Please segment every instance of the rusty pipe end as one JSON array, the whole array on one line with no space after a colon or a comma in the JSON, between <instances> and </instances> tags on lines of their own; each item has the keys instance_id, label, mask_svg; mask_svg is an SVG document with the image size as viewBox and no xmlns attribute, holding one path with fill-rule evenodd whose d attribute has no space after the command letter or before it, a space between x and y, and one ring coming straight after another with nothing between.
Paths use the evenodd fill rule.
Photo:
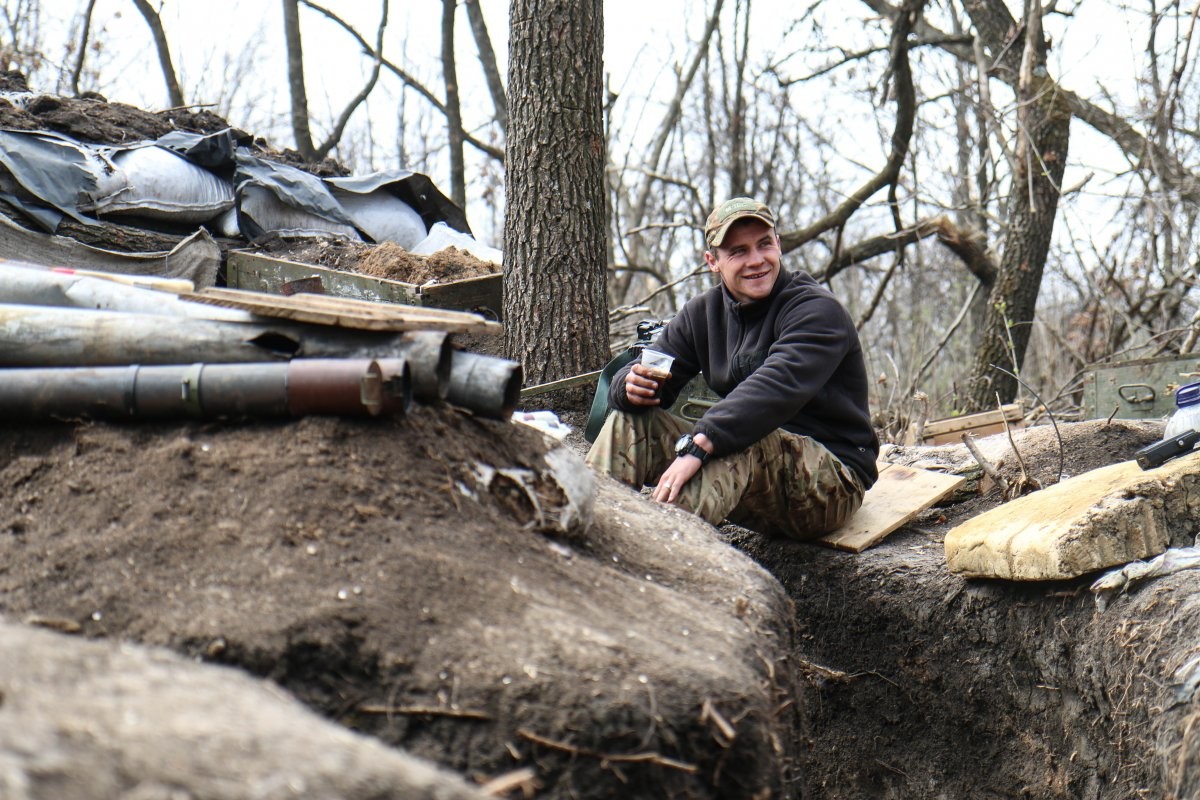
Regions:
<instances>
[{"instance_id":1,"label":"rusty pipe end","mask_svg":"<svg viewBox=\"0 0 1200 800\"><path fill-rule=\"evenodd\" d=\"M294 359L289 364L287 380L288 407L291 414L298 417L310 414L341 415L379 415L385 406L382 372L378 364L371 359Z\"/></svg>"}]
</instances>

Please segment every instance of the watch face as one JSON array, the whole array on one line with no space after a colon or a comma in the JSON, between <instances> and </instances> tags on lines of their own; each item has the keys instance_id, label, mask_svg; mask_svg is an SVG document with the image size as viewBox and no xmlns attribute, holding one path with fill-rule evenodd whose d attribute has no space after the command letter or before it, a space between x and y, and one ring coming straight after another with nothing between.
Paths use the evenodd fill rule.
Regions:
<instances>
[{"instance_id":1,"label":"watch face","mask_svg":"<svg viewBox=\"0 0 1200 800\"><path fill-rule=\"evenodd\" d=\"M676 454L681 454L691 445L693 440L691 434L685 434L676 441L674 448Z\"/></svg>"}]
</instances>

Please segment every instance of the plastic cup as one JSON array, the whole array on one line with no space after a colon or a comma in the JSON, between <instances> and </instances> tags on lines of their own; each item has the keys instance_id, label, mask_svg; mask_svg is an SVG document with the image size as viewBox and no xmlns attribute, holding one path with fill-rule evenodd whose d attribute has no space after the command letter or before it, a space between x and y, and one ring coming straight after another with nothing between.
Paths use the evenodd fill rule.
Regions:
<instances>
[{"instance_id":1,"label":"plastic cup","mask_svg":"<svg viewBox=\"0 0 1200 800\"><path fill-rule=\"evenodd\" d=\"M650 376L661 382L669 378L671 374L670 370L673 363L674 357L668 354L659 351L648 349L642 349L640 362Z\"/></svg>"}]
</instances>

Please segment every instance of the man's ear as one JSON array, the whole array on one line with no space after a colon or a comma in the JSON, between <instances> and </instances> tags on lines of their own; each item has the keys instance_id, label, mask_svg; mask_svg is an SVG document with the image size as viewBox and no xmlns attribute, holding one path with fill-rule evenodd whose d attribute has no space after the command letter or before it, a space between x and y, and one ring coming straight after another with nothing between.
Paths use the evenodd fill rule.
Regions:
<instances>
[{"instance_id":1,"label":"man's ear","mask_svg":"<svg viewBox=\"0 0 1200 800\"><path fill-rule=\"evenodd\" d=\"M711 250L705 250L704 255L705 261L711 271L715 272L719 271L716 258Z\"/></svg>"}]
</instances>

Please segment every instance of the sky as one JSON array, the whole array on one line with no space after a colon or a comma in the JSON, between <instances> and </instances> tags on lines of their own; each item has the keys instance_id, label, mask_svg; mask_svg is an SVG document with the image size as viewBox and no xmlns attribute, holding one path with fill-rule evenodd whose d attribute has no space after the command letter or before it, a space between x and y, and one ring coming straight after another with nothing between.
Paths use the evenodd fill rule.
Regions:
<instances>
[{"instance_id":1,"label":"sky","mask_svg":"<svg viewBox=\"0 0 1200 800\"><path fill-rule=\"evenodd\" d=\"M218 103L236 87L238 100L227 113L230 122L264 136L278 146L291 146L280 0L158 0L184 92L199 101ZM674 86L673 66L687 58L689 44L701 32L711 0L605 0L605 67L609 88L620 95L617 110L625 146L644 147ZM1118 0L1080 0L1068 16L1049 17L1046 30L1054 37L1051 72L1067 87L1092 98L1102 90L1131 103L1138 91L1133 66L1138 62L1140 42ZM104 49L88 56L102 76L102 90L108 98L153 109L167 106L166 95L147 27L130 0L96 0L93 25ZM307 8L301 11L309 101L314 116L332 118L363 84L370 66L346 33ZM416 74L436 94L442 94L440 67L440 2L392 0L384 53ZM798 53L784 64L800 72L820 62L790 30L800 6L790 0L752 0L752 40L761 51ZM397 153L399 93L393 80L391 88L379 87L360 114L370 114L375 140L355 143L357 156L380 168ZM483 132L491 113L464 10L457 18L457 39L466 128ZM839 43L867 42L861 21L866 8L856 0L826 0L814 14ZM373 0L326 0L326 4L373 41L381 4ZM508 28L508 0L480 0L503 74ZM62 35L86 0L43 0L43 26ZM1113 148L1083 135L1072 140L1072 154L1082 176L1090 164L1113 160ZM431 160L422 161L422 153L406 152L408 167L429 172L436 182L443 182L444 158L431 147ZM499 220L495 207L468 209L474 226L494 241ZM468 146L468 170L497 170L478 158ZM884 147L864 148L867 168L885 156ZM410 127L414 108L424 103L408 93ZM422 109L432 130L441 124L428 109ZM817 96L809 99L827 106L837 99Z\"/></svg>"}]
</instances>

